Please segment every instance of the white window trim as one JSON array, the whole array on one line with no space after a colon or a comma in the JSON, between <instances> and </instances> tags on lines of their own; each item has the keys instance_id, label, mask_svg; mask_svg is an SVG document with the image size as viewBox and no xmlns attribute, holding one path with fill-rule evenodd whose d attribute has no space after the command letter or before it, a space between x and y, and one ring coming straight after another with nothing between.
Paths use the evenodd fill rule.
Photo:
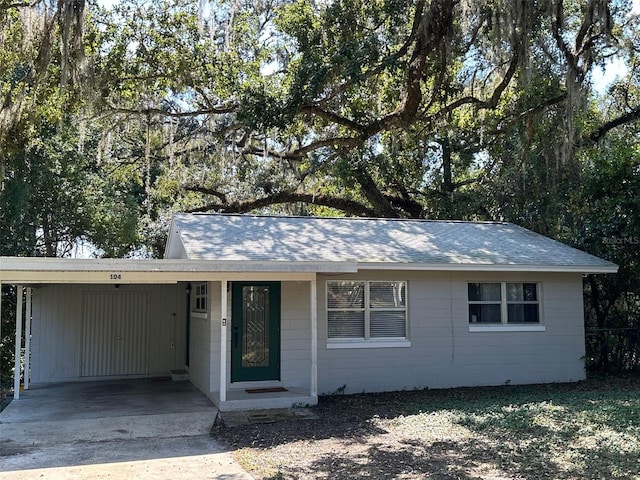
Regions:
<instances>
[{"instance_id":1,"label":"white window trim","mask_svg":"<svg viewBox=\"0 0 640 480\"><path fill-rule=\"evenodd\" d=\"M477 324L469 324L469 332L542 332L546 331L546 326L541 324L521 325L523 324L489 324L485 325Z\"/></svg>"},{"instance_id":2,"label":"white window trim","mask_svg":"<svg viewBox=\"0 0 640 480\"><path fill-rule=\"evenodd\" d=\"M411 343L407 338L397 339L374 339L365 340L361 339L328 339L326 347L329 349L345 349L374 348L404 348L411 347Z\"/></svg>"},{"instance_id":3,"label":"white window trim","mask_svg":"<svg viewBox=\"0 0 640 480\"><path fill-rule=\"evenodd\" d=\"M328 283L340 281L338 280L327 280L325 284L325 305L328 323L328 311L343 311L347 310L364 312L364 326L365 338L329 338L327 332L327 349L370 348L403 348L410 347L411 343L408 337L409 328L408 287L408 280L352 280L355 282L362 282L365 284L364 293L364 309L329 309L327 300L328 290ZM405 304L404 308L395 308L391 307L387 308L373 309L376 311L404 311L405 315L405 337L396 337L374 338L370 338L370 289L369 284L377 282L403 282L405 286Z\"/></svg>"},{"instance_id":4,"label":"white window trim","mask_svg":"<svg viewBox=\"0 0 640 480\"><path fill-rule=\"evenodd\" d=\"M529 281L503 281L499 282L494 280L492 281L468 281L467 285L471 283L500 283L501 287L501 298L500 302L501 308L501 323L472 323L468 322L469 305L486 304L497 304L497 301L470 301L468 298L468 286L467 289L467 320L469 327L469 332L542 332L546 331L546 325L543 323L542 294L541 282ZM538 323L508 323L508 306L512 304L538 304ZM536 287L537 301L508 301L507 296L507 283L534 283Z\"/></svg>"}]
</instances>

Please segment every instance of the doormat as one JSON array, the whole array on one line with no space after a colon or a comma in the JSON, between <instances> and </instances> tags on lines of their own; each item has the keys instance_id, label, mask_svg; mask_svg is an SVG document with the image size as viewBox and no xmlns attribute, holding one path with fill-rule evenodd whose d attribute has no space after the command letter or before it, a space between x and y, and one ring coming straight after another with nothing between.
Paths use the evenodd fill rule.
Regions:
<instances>
[{"instance_id":1,"label":"doormat","mask_svg":"<svg viewBox=\"0 0 640 480\"><path fill-rule=\"evenodd\" d=\"M282 421L305 420L311 420L318 419L318 415L309 408L289 408L287 409L274 409L242 411L231 411L219 412L212 428L212 433L217 426L234 427L257 424L273 423Z\"/></svg>"},{"instance_id":2,"label":"doormat","mask_svg":"<svg viewBox=\"0 0 640 480\"><path fill-rule=\"evenodd\" d=\"M245 391L250 394L261 393L272 393L281 392L285 392L289 391L286 388L282 387L266 387L268 388L264 388L246 389Z\"/></svg>"}]
</instances>

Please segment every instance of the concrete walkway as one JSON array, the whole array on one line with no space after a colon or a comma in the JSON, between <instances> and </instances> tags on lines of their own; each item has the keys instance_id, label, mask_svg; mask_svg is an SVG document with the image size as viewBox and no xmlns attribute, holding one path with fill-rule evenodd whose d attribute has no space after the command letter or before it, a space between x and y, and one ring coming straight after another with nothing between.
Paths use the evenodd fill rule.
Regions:
<instances>
[{"instance_id":1,"label":"concrete walkway","mask_svg":"<svg viewBox=\"0 0 640 480\"><path fill-rule=\"evenodd\" d=\"M234 461L231 454L208 435L217 412L209 400L188 382L129 380L102 382L83 382L36 387L22 393L20 400L14 401L0 414L0 479L74 479L131 478L142 479L187 478L233 480L251 480L251 476Z\"/></svg>"}]
</instances>

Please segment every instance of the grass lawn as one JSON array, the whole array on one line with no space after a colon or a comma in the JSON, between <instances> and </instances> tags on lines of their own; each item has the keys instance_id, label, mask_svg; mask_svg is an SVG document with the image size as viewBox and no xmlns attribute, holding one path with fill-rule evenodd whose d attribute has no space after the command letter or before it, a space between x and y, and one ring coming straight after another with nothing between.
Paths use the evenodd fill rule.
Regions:
<instances>
[{"instance_id":1,"label":"grass lawn","mask_svg":"<svg viewBox=\"0 0 640 480\"><path fill-rule=\"evenodd\" d=\"M420 391L323 397L315 410L320 419L230 428L219 427L213 434L235 449L235 457L258 479L492 479L640 479L640 377L594 378L577 384L562 384Z\"/></svg>"}]
</instances>

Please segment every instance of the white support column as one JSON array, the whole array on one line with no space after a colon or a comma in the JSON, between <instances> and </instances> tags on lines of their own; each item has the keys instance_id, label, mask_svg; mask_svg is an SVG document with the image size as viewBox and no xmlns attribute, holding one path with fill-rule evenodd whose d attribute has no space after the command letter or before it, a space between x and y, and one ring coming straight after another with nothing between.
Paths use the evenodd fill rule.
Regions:
<instances>
[{"instance_id":1,"label":"white support column","mask_svg":"<svg viewBox=\"0 0 640 480\"><path fill-rule=\"evenodd\" d=\"M220 398L220 402L226 401L227 369L226 370L227 350L227 312L228 308L227 303L227 290L228 282L224 280L220 282L221 287L220 318L220 386L219 390Z\"/></svg>"},{"instance_id":2,"label":"white support column","mask_svg":"<svg viewBox=\"0 0 640 480\"><path fill-rule=\"evenodd\" d=\"M2 339L2 310L1 306L2 302L2 282L0 282L0 339Z\"/></svg>"},{"instance_id":3,"label":"white support column","mask_svg":"<svg viewBox=\"0 0 640 480\"><path fill-rule=\"evenodd\" d=\"M317 396L317 364L318 344L317 311L317 281L315 278L310 281L310 296L311 338L311 364L310 381L311 379L310 392L310 396Z\"/></svg>"},{"instance_id":4,"label":"white support column","mask_svg":"<svg viewBox=\"0 0 640 480\"><path fill-rule=\"evenodd\" d=\"M20 396L20 380L21 364L22 324L23 302L22 304L23 296L23 286L17 286L16 305L16 318L15 351L14 389L14 399L18 400Z\"/></svg>"},{"instance_id":5,"label":"white support column","mask_svg":"<svg viewBox=\"0 0 640 480\"><path fill-rule=\"evenodd\" d=\"M30 378L30 358L31 336L31 327L32 305L32 288L27 286L26 293L26 301L25 324L25 354L24 377L24 389L28 391Z\"/></svg>"}]
</instances>

